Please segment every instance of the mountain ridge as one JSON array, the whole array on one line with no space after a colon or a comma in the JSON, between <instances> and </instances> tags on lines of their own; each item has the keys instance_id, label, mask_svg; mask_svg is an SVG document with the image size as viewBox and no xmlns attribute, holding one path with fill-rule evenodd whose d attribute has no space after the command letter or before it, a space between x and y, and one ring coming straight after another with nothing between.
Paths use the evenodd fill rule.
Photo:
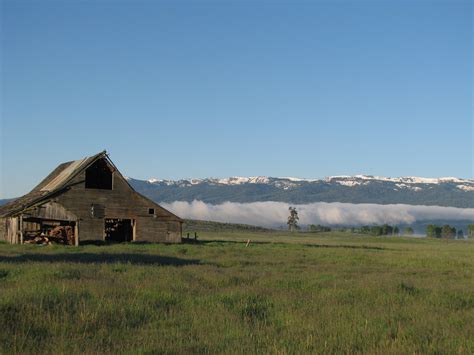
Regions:
<instances>
[{"instance_id":1,"label":"mountain ridge","mask_svg":"<svg viewBox=\"0 0 474 355\"><path fill-rule=\"evenodd\" d=\"M318 202L375 203L386 204L402 203L416 205L435 205L468 208L474 208L474 179L464 179L453 177L432 178L412 177L400 177L396 178L366 175L356 175L354 176L332 176L321 179L306 179L290 177L271 177L263 176L172 180L158 179L139 180L131 178L127 178L130 184L138 191L158 202L188 201L199 200L209 203L217 204L225 202L235 202L278 201L299 204Z\"/></svg>"},{"instance_id":2,"label":"mountain ridge","mask_svg":"<svg viewBox=\"0 0 474 355\"><path fill-rule=\"evenodd\" d=\"M395 182L420 183L428 183L428 184L448 182L459 183L467 183L474 184L474 179L468 179L453 177L445 177L431 178L411 176L394 177L390 177L367 175L337 175L323 178L310 178L288 177L255 176L247 177L237 176L233 176L225 178L216 178L212 177L206 178L186 178L177 180L150 178L152 179L142 180L151 183L158 183L162 182L167 183L174 183L183 181L187 181L193 184L204 182L213 182L223 184L259 183L266 183L272 179L275 180L286 180L294 182L312 182L321 181L344 180L352 180L356 179L367 180L390 181ZM128 179L132 178L126 177Z\"/></svg>"}]
</instances>

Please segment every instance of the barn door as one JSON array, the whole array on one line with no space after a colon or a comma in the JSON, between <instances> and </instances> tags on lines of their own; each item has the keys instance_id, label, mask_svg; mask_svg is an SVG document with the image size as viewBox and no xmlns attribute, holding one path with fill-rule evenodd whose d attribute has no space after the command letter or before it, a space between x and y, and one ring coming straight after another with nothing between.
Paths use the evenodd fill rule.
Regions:
<instances>
[{"instance_id":1,"label":"barn door","mask_svg":"<svg viewBox=\"0 0 474 355\"><path fill-rule=\"evenodd\" d=\"M112 242L129 242L133 240L134 220L130 219L112 218L106 218L104 227L105 229L105 240Z\"/></svg>"}]
</instances>

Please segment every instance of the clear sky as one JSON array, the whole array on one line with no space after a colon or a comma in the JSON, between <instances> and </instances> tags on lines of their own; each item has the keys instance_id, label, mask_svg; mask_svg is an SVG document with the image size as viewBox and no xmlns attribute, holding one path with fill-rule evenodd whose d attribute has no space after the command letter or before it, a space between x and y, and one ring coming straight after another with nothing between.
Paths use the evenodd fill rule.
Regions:
<instances>
[{"instance_id":1,"label":"clear sky","mask_svg":"<svg viewBox=\"0 0 474 355\"><path fill-rule=\"evenodd\" d=\"M422 1L394 0L362 1L184 1L107 1L49 1L1 0L1 166L0 197L11 197L26 193L60 162L77 159L107 149L112 159L125 175L137 178L164 178L250 176L258 175L310 177L361 174L392 176L442 176L473 177L473 22L473 5L469 0Z\"/></svg>"}]
</instances>

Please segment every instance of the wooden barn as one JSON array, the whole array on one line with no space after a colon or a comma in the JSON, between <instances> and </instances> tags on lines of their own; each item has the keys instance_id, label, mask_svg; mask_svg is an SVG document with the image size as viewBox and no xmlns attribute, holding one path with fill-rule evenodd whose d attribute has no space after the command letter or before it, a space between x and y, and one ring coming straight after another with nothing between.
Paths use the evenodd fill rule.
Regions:
<instances>
[{"instance_id":1,"label":"wooden barn","mask_svg":"<svg viewBox=\"0 0 474 355\"><path fill-rule=\"evenodd\" d=\"M10 243L40 243L56 241L66 244L78 245L84 241L133 241L177 243L181 242L183 220L134 190L114 165L105 151L93 156L61 164L54 170L37 186L29 193L0 207L0 238Z\"/></svg>"}]
</instances>

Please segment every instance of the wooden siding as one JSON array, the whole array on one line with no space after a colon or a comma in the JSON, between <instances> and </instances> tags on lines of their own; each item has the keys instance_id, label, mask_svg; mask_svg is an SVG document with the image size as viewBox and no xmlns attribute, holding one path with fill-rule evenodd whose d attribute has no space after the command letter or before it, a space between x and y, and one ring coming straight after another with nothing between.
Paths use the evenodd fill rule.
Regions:
<instances>
[{"instance_id":1,"label":"wooden siding","mask_svg":"<svg viewBox=\"0 0 474 355\"><path fill-rule=\"evenodd\" d=\"M85 220L79 221L79 242L85 241L104 240L104 227L105 227L103 219L89 219Z\"/></svg>"},{"instance_id":2,"label":"wooden siding","mask_svg":"<svg viewBox=\"0 0 474 355\"><path fill-rule=\"evenodd\" d=\"M158 219L152 220L154 219L139 217L136 222L136 238L135 240L139 241L156 242L173 243L177 243L181 242L181 223L174 221L161 221Z\"/></svg>"},{"instance_id":3,"label":"wooden siding","mask_svg":"<svg viewBox=\"0 0 474 355\"><path fill-rule=\"evenodd\" d=\"M77 221L77 216L70 212L65 208L61 205L55 202L49 202L39 206L35 207L28 210L24 212L24 217L31 217L51 220L64 221Z\"/></svg>"},{"instance_id":4,"label":"wooden siding","mask_svg":"<svg viewBox=\"0 0 474 355\"><path fill-rule=\"evenodd\" d=\"M8 241L6 239L6 222L7 224L6 218L0 218L0 240L4 241Z\"/></svg>"},{"instance_id":5,"label":"wooden siding","mask_svg":"<svg viewBox=\"0 0 474 355\"><path fill-rule=\"evenodd\" d=\"M19 225L19 218L17 217L9 217L2 219L5 227L4 240L12 244L18 244L20 239L19 234L18 223Z\"/></svg>"},{"instance_id":6,"label":"wooden siding","mask_svg":"<svg viewBox=\"0 0 474 355\"><path fill-rule=\"evenodd\" d=\"M118 218L135 220L136 225L135 240L140 241L176 243L181 242L181 220L158 205L134 191L118 171L114 171L113 176L113 190L91 189L85 189L85 172L78 174L73 180L68 190L55 198L55 202L59 204L75 216L79 222L79 240L104 240L104 218ZM155 209L155 215L149 215L149 208ZM94 216L91 212L91 205L94 205Z\"/></svg>"}]
</instances>

